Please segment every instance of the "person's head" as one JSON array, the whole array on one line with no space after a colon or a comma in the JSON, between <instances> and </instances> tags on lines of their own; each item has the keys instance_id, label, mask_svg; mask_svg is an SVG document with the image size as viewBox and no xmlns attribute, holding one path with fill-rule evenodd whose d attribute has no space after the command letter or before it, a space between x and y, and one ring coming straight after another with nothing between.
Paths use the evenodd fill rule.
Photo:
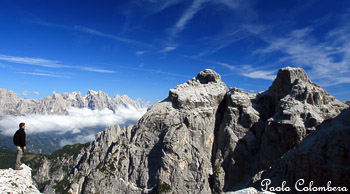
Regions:
<instances>
[{"instance_id":1,"label":"person's head","mask_svg":"<svg viewBox=\"0 0 350 194\"><path fill-rule=\"evenodd\" d=\"M25 123L23 122L19 124L19 128L21 129L25 129Z\"/></svg>"}]
</instances>

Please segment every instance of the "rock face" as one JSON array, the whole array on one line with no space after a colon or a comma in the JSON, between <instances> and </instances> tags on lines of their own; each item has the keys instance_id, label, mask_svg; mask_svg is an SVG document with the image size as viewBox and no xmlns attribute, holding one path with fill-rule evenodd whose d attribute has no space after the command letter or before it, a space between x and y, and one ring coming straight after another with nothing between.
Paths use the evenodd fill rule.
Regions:
<instances>
[{"instance_id":1,"label":"rock face","mask_svg":"<svg viewBox=\"0 0 350 194\"><path fill-rule=\"evenodd\" d=\"M199 193L207 193L211 192L208 180L212 173L211 160L212 145L214 140L214 133L216 114L219 105L227 91L226 85L221 80L219 75L211 70L205 70L195 78L171 90L167 99L152 106L133 128L121 128L117 126L108 129L99 135L81 158L86 161L78 164L74 170L75 177L82 177L79 181L72 185L72 190L76 193L85 192L89 193L114 191L117 187L120 193L134 193L160 191L183 193L191 193L195 190ZM109 173L112 177L106 177L105 173Z\"/></svg>"},{"instance_id":2,"label":"rock face","mask_svg":"<svg viewBox=\"0 0 350 194\"><path fill-rule=\"evenodd\" d=\"M92 110L101 110L107 108L115 112L121 108L134 108L139 110L145 107L140 101L134 101L124 94L123 96L117 95L113 98L111 98L105 93L101 91L97 91L89 90L86 96L82 96L80 92L64 93L63 95L56 93L41 100L33 100L25 99L17 97L13 91L8 91L2 88L0 90L0 111L6 114L15 115L38 114L47 114L51 115L56 114L61 115L65 115L69 114L68 110L70 107L81 108L88 108Z\"/></svg>"},{"instance_id":3,"label":"rock face","mask_svg":"<svg viewBox=\"0 0 350 194\"><path fill-rule=\"evenodd\" d=\"M291 182L297 177L305 176L308 180L318 176L321 182L331 176L335 183L349 185L348 170L349 152L349 124L346 120L348 114L344 110L348 108L346 104L337 100L317 85L311 82L303 69L286 67L280 70L273 84L267 91L256 94L251 94L232 87L228 90L218 74L211 70L204 70L191 80L169 91L169 97L151 107L135 126L126 127L112 126L99 134L89 147L83 149L77 157L69 160L70 168L64 190L73 193L213 193L219 193L239 190L251 186L258 188L262 177L275 177L277 185L288 176ZM318 167L328 171L325 176L319 176ZM337 132L337 125L342 125L341 132ZM242 191L250 193L250 189ZM316 147L317 142L322 143ZM315 163L320 158L321 162ZM304 139L310 134L310 138Z\"/></svg>"},{"instance_id":4,"label":"rock face","mask_svg":"<svg viewBox=\"0 0 350 194\"><path fill-rule=\"evenodd\" d=\"M235 89L230 89L225 98L223 109L221 109L222 120L216 131L217 133L214 144L213 169L214 169L213 186L214 191L218 192L241 189L246 187L260 178L261 173L277 161L288 151L293 148L307 136L312 131L325 120L335 117L348 106L337 100L317 85L312 83L302 69L288 67L279 70L276 78L269 90L256 94L251 94Z\"/></svg>"},{"instance_id":5,"label":"rock face","mask_svg":"<svg viewBox=\"0 0 350 194\"><path fill-rule=\"evenodd\" d=\"M31 168L23 164L24 165L20 166L24 168L21 170L6 169L6 170L1 169L0 172L0 193L17 193L36 194L40 194L39 190L34 186L31 175Z\"/></svg>"},{"instance_id":6,"label":"rock face","mask_svg":"<svg viewBox=\"0 0 350 194\"><path fill-rule=\"evenodd\" d=\"M344 191L345 187L350 185L350 120L350 109L347 109L334 119L329 120L320 125L316 131L311 134L293 149L286 153L280 161L262 175L263 179L270 179L271 183L270 187L280 186L282 181L286 181L286 186L290 187L292 192L297 192L297 189L301 190L305 187L308 187L310 182L313 181L313 187L326 187L330 180L330 187L341 187L340 191ZM301 184L294 187L299 179ZM345 188L349 190L350 188Z\"/></svg>"}]
</instances>

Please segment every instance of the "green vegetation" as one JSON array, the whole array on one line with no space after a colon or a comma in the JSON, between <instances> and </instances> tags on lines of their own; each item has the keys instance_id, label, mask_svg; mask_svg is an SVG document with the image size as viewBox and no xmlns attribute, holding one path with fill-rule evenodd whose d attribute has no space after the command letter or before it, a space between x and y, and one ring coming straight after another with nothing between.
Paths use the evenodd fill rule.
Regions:
<instances>
[{"instance_id":1,"label":"green vegetation","mask_svg":"<svg viewBox=\"0 0 350 194\"><path fill-rule=\"evenodd\" d=\"M220 165L216 165L215 168L215 172L214 172L216 176L220 176L218 175L222 173Z\"/></svg>"},{"instance_id":2,"label":"green vegetation","mask_svg":"<svg viewBox=\"0 0 350 194\"><path fill-rule=\"evenodd\" d=\"M5 149L0 149L0 169L7 169L13 167L14 163L15 163L16 157L17 152L12 151ZM23 155L22 160L22 162L28 163L26 162L32 161L40 155L33 154L31 153L26 153L26 151Z\"/></svg>"},{"instance_id":3,"label":"green vegetation","mask_svg":"<svg viewBox=\"0 0 350 194\"><path fill-rule=\"evenodd\" d=\"M54 152L50 155L47 157L50 159L66 156L73 156L75 159L77 156L84 147L88 147L90 144L91 143L87 143L85 144L81 144L67 145L60 149Z\"/></svg>"},{"instance_id":4,"label":"green vegetation","mask_svg":"<svg viewBox=\"0 0 350 194\"><path fill-rule=\"evenodd\" d=\"M63 181L55 181L55 186L53 186L53 187L57 193L68 193L69 188L70 184L69 180L68 182L68 177L67 175L61 180Z\"/></svg>"},{"instance_id":5,"label":"green vegetation","mask_svg":"<svg viewBox=\"0 0 350 194\"><path fill-rule=\"evenodd\" d=\"M49 172L53 173L61 168L65 173L65 177L60 181L56 181L53 183L50 179L42 183L37 183L38 189L41 191L43 191L46 185L52 184L57 193L67 193L69 188L70 184L68 177L69 172L72 167L67 164L62 162L62 159L67 158L73 157L75 159L80 153L83 148L88 147L91 143L85 143L87 144L82 144L68 145L54 152L50 155L34 154L25 152L22 158L22 162L26 164L32 168L32 175L35 176L42 165L44 160L48 159L51 162ZM0 149L0 168L3 169L11 168L15 161L16 156L17 152L4 149ZM108 166L110 169L115 171L115 167L112 164Z\"/></svg>"},{"instance_id":6,"label":"green vegetation","mask_svg":"<svg viewBox=\"0 0 350 194\"><path fill-rule=\"evenodd\" d=\"M158 182L157 189L157 193L160 194L165 193L171 191L171 189L170 185L167 185L169 184L162 182L160 179Z\"/></svg>"}]
</instances>

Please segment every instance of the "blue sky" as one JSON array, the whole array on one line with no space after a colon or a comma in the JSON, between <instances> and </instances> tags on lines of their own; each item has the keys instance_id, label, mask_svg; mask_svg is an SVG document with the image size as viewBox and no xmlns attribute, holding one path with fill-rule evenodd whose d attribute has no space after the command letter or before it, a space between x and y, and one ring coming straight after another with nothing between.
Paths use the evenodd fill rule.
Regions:
<instances>
[{"instance_id":1,"label":"blue sky","mask_svg":"<svg viewBox=\"0 0 350 194\"><path fill-rule=\"evenodd\" d=\"M340 100L350 100L350 1L346 0L282 0L266 0L262 1L244 0L138 0L116 1L78 1L66 0L38 1L0 0L0 87L15 91L20 96L28 98L42 98L55 92L63 92L81 91L84 95L89 89L106 91L111 97L117 94L126 94L133 98L141 98L147 101L155 102L167 97L169 89L194 77L203 69L210 68L220 73L227 86L240 88L249 92L257 92L265 90L270 86L278 70L286 66L301 67L305 69L312 81L317 83Z\"/></svg>"}]
</instances>

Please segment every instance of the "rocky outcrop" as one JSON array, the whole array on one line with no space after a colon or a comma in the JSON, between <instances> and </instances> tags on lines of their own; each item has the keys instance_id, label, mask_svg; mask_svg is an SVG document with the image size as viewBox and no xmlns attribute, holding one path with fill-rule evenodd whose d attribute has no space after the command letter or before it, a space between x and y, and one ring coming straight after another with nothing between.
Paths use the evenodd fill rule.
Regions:
<instances>
[{"instance_id":1,"label":"rocky outcrop","mask_svg":"<svg viewBox=\"0 0 350 194\"><path fill-rule=\"evenodd\" d=\"M346 104L337 100L316 84L312 83L303 69L286 67L280 70L271 87L266 91L254 95L232 87L228 90L218 74L211 70L204 70L191 80L170 90L168 98L150 107L146 114L134 126L126 127L112 126L98 134L94 142L78 154L70 164L71 168L63 191L73 193L217 193L235 191L252 186L258 188L262 177L275 177L276 184L288 176L291 182L298 176L311 180L315 176L319 176L319 180L326 180L328 176L333 176L334 183L347 185L349 178L343 173L348 173L348 146L349 138L347 121ZM319 168L330 171L325 176L321 176L316 172ZM342 126L342 132L335 132L338 125ZM253 189L246 189L241 192L249 193ZM321 162L315 163L318 158ZM322 143L316 147L317 142ZM326 139L332 136L332 140ZM314 135L319 133L324 135Z\"/></svg>"},{"instance_id":2,"label":"rocky outcrop","mask_svg":"<svg viewBox=\"0 0 350 194\"><path fill-rule=\"evenodd\" d=\"M211 160L212 145L214 140L214 133L216 114L219 105L227 91L226 85L221 80L220 76L212 70L204 70L197 77L171 90L167 99L152 106L133 128L121 128L117 126L108 129L99 135L81 158L83 162L79 162L75 169L74 177L82 177L72 185L73 193L88 192L103 192L114 191L117 187L121 193L159 192L163 191L179 193L191 193L196 190L199 194L211 192L208 180L212 173ZM106 178L106 173L111 175Z\"/></svg>"},{"instance_id":3,"label":"rocky outcrop","mask_svg":"<svg viewBox=\"0 0 350 194\"><path fill-rule=\"evenodd\" d=\"M39 190L34 186L33 181L31 175L31 168L24 164L22 164L23 169L21 170L5 169L1 169L0 172L0 193L16 193L21 194L19 193L34 194L40 194Z\"/></svg>"},{"instance_id":4,"label":"rocky outcrop","mask_svg":"<svg viewBox=\"0 0 350 194\"><path fill-rule=\"evenodd\" d=\"M318 129L311 134L293 149L286 153L280 161L262 175L263 179L269 179L271 183L269 187L280 187L285 180L285 187L289 187L293 193L295 193L306 188L308 192L315 191L323 191L321 189L331 187L332 191L348 191L350 188L345 188L350 185L350 130L350 108L341 113L338 117L326 121L318 127ZM310 190L309 188L310 182L313 182L311 188L317 190Z\"/></svg>"},{"instance_id":5,"label":"rocky outcrop","mask_svg":"<svg viewBox=\"0 0 350 194\"><path fill-rule=\"evenodd\" d=\"M130 108L138 110L144 109L146 105L138 100L131 100L128 96L124 95L123 96L117 95L113 98L111 98L105 93L101 91L97 91L89 90L86 96L82 96L80 92L76 92L68 93L61 94L55 93L51 96L46 97L39 101L37 100L33 100L25 99L17 97L13 91L8 91L2 88L0 90L0 112L11 115L41 114L58 115L69 115L69 107L82 108L88 108L92 110L96 110L109 109L115 112L121 108Z\"/></svg>"},{"instance_id":6,"label":"rocky outcrop","mask_svg":"<svg viewBox=\"0 0 350 194\"><path fill-rule=\"evenodd\" d=\"M216 131L217 135L215 140L214 147L213 163L214 175L212 181L214 191L219 193L225 191L241 189L246 187L260 178L261 173L277 161L288 151L293 148L307 136L312 131L325 120L335 117L348 106L337 100L320 87L309 80L304 70L297 68L292 68L289 67L279 70L276 78L269 90L256 94L251 94L235 89L230 89L225 98L224 103L224 107L221 111L222 119Z\"/></svg>"}]
</instances>

